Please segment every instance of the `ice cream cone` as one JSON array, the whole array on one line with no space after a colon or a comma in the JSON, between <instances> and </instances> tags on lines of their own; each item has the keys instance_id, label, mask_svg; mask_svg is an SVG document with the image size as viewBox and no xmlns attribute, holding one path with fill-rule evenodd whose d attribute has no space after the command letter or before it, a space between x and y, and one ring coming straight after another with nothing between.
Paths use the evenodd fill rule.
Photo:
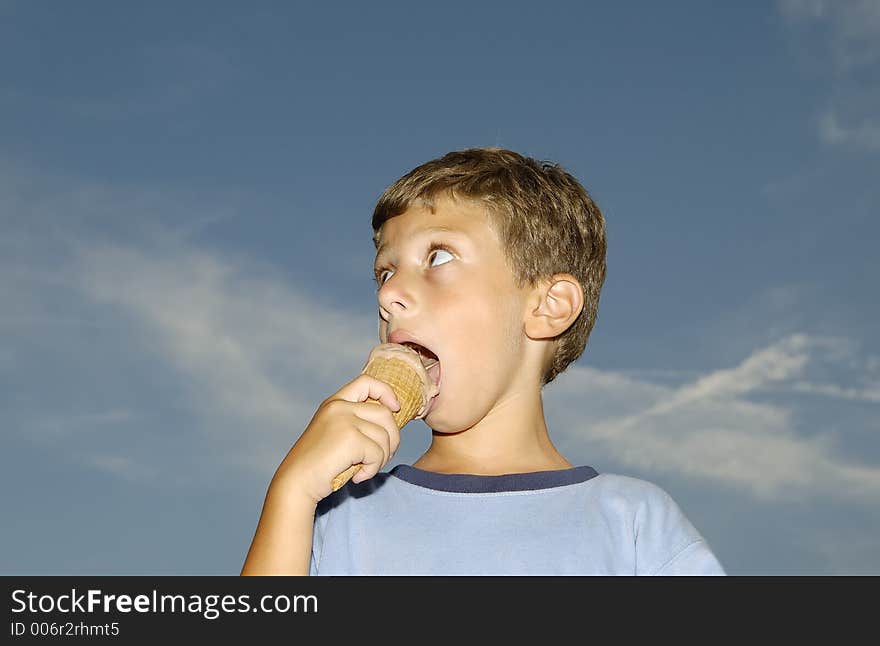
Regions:
<instances>
[{"instance_id":1,"label":"ice cream cone","mask_svg":"<svg viewBox=\"0 0 880 646\"><path fill-rule=\"evenodd\" d=\"M397 346L413 356L401 355L399 349L386 347L393 344L385 344L376 348L368 360L363 372L389 384L395 393L401 408L392 414L399 429L426 411L428 401L436 392L436 388L427 376L417 354L409 348ZM361 464L355 464L336 476L331 483L332 490L336 491L341 487L361 468ZM376 399L366 400L381 405Z\"/></svg>"},{"instance_id":2,"label":"ice cream cone","mask_svg":"<svg viewBox=\"0 0 880 646\"><path fill-rule=\"evenodd\" d=\"M410 364L395 358L376 357L365 367L364 372L390 385L394 391L401 406L400 410L392 414L399 429L416 417L424 402L424 390L422 381L419 375Z\"/></svg>"}]
</instances>

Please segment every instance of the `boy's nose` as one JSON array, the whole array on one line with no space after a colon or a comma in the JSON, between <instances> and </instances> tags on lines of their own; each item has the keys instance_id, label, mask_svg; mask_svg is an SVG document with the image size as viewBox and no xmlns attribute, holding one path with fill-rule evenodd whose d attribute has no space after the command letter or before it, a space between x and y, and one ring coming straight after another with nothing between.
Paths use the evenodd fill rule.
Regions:
<instances>
[{"instance_id":1,"label":"boy's nose","mask_svg":"<svg viewBox=\"0 0 880 646\"><path fill-rule=\"evenodd\" d=\"M385 281L378 291L378 298L380 310L380 315L387 321L389 316L397 315L412 310L414 301L411 289L407 286L407 282L404 275L398 271Z\"/></svg>"}]
</instances>

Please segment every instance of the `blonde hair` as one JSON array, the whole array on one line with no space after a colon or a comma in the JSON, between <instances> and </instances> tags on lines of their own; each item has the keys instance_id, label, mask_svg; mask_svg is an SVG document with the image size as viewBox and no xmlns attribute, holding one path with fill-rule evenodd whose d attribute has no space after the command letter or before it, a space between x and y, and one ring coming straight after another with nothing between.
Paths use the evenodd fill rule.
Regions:
<instances>
[{"instance_id":1,"label":"blonde hair","mask_svg":"<svg viewBox=\"0 0 880 646\"><path fill-rule=\"evenodd\" d=\"M569 173L555 163L537 160L502 148L472 148L449 153L420 165L401 177L383 192L374 209L372 224L376 245L383 224L390 218L400 215L417 202L433 210L434 199L440 195L466 198L483 204L497 229L500 240L519 286L534 286L539 281L558 273L569 273L578 280L583 290L584 304L582 311L568 329L559 336L559 345L542 378L542 384L548 384L582 354L597 317L599 298L606 271L606 242L604 217L583 186Z\"/></svg>"}]
</instances>

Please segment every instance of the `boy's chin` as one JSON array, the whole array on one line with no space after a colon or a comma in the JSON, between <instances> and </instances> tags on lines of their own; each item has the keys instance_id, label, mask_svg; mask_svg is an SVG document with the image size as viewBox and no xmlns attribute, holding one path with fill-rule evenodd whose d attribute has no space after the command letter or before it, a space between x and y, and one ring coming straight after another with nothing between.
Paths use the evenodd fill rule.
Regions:
<instances>
[{"instance_id":1,"label":"boy's chin","mask_svg":"<svg viewBox=\"0 0 880 646\"><path fill-rule=\"evenodd\" d=\"M452 420L450 420L444 416L443 411L437 410L428 413L423 420L430 429L433 434L448 436L457 434L463 432L467 428L462 428L461 423L456 423Z\"/></svg>"}]
</instances>

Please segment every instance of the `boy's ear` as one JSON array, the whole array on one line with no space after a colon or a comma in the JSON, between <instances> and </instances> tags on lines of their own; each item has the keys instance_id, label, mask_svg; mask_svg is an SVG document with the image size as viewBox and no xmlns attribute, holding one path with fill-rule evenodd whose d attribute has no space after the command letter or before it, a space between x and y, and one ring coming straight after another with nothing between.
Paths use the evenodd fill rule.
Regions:
<instances>
[{"instance_id":1,"label":"boy's ear","mask_svg":"<svg viewBox=\"0 0 880 646\"><path fill-rule=\"evenodd\" d=\"M531 339L544 339L556 337L566 331L579 315L583 307L583 290L578 280L570 274L555 274L550 278L540 281L534 288L530 296L525 322L525 332Z\"/></svg>"}]
</instances>

